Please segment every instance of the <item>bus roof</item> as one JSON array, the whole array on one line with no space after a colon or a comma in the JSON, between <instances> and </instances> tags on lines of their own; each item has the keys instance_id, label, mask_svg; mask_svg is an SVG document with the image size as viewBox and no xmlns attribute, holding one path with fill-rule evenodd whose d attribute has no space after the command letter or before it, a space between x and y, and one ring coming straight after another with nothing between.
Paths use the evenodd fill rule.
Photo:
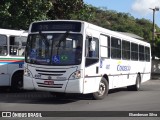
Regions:
<instances>
[{"instance_id":1,"label":"bus roof","mask_svg":"<svg viewBox=\"0 0 160 120\"><path fill-rule=\"evenodd\" d=\"M19 30L5 29L0 29L0 34L3 35L1 34L5 35L9 35L20 36L27 36L28 34L29 33L23 30Z\"/></svg>"},{"instance_id":2,"label":"bus roof","mask_svg":"<svg viewBox=\"0 0 160 120\"><path fill-rule=\"evenodd\" d=\"M80 22L85 22L87 21L78 20L43 20L39 21L35 21L30 24L40 22L45 22L58 21L67 21ZM88 23L89 22L87 22L87 23Z\"/></svg>"}]
</instances>

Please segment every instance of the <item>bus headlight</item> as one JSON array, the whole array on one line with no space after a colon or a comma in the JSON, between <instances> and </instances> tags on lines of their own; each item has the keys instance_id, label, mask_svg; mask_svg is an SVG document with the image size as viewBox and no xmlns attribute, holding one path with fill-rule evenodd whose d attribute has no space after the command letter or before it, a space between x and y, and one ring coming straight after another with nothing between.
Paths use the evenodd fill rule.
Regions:
<instances>
[{"instance_id":1,"label":"bus headlight","mask_svg":"<svg viewBox=\"0 0 160 120\"><path fill-rule=\"evenodd\" d=\"M82 70L78 70L74 72L73 72L70 77L69 79L78 79L82 77Z\"/></svg>"},{"instance_id":2,"label":"bus headlight","mask_svg":"<svg viewBox=\"0 0 160 120\"><path fill-rule=\"evenodd\" d=\"M32 77L32 75L29 69L25 68L24 69L24 76L31 77Z\"/></svg>"}]
</instances>

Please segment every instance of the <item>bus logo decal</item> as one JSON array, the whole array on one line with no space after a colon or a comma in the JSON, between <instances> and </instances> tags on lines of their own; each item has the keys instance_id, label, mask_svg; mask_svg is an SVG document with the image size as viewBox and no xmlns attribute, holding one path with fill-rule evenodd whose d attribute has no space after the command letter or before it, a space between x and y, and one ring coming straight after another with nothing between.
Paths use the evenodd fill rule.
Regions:
<instances>
[{"instance_id":1,"label":"bus logo decal","mask_svg":"<svg viewBox=\"0 0 160 120\"><path fill-rule=\"evenodd\" d=\"M48 80L51 80L53 78L50 76L48 76Z\"/></svg>"},{"instance_id":2,"label":"bus logo decal","mask_svg":"<svg viewBox=\"0 0 160 120\"><path fill-rule=\"evenodd\" d=\"M130 71L131 70L131 66L126 66L118 65L117 67L117 71Z\"/></svg>"},{"instance_id":3,"label":"bus logo decal","mask_svg":"<svg viewBox=\"0 0 160 120\"><path fill-rule=\"evenodd\" d=\"M41 78L41 75L39 74L35 74L35 79L37 79Z\"/></svg>"}]
</instances>

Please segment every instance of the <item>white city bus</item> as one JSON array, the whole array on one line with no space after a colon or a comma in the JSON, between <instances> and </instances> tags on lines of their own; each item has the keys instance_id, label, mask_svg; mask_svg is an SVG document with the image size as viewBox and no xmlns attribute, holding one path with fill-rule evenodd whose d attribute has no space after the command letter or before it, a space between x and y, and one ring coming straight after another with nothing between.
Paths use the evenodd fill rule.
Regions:
<instances>
[{"instance_id":1,"label":"white city bus","mask_svg":"<svg viewBox=\"0 0 160 120\"><path fill-rule=\"evenodd\" d=\"M5 86L11 86L12 90L17 90L21 88L22 88L23 82L23 73L24 55L25 46L27 39L27 37L28 33L22 30L18 30L4 29L0 29L0 87Z\"/></svg>"},{"instance_id":2,"label":"white city bus","mask_svg":"<svg viewBox=\"0 0 160 120\"><path fill-rule=\"evenodd\" d=\"M48 91L58 96L59 96L65 93L76 93L87 94L91 93L94 99L103 99L107 94L109 89L112 89L122 87L126 87L130 90L139 90L141 83L142 83L150 79L151 67L151 57L150 44L146 42L106 29L97 26L83 21L73 20L50 20L46 21L42 21L34 22L30 25L29 31L29 35L27 41L25 58L24 69L24 89L33 90Z\"/></svg>"}]
</instances>

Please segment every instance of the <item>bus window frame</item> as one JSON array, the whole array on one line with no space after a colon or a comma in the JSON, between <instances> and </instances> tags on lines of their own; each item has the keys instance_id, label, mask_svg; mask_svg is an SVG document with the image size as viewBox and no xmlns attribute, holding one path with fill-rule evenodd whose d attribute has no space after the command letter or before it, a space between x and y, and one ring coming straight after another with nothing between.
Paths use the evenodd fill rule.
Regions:
<instances>
[{"instance_id":1,"label":"bus window frame","mask_svg":"<svg viewBox=\"0 0 160 120\"><path fill-rule=\"evenodd\" d=\"M110 45L111 51L111 59L115 59L120 60L122 59L122 40L121 39L117 37L111 36L111 41ZM119 46L121 47L113 46L114 45L113 42L114 41L117 40L118 44L120 44ZM119 43L119 42L120 42L121 43ZM116 51L116 52L115 53L115 51ZM118 55L118 53L119 53L119 54Z\"/></svg>"},{"instance_id":2,"label":"bus window frame","mask_svg":"<svg viewBox=\"0 0 160 120\"><path fill-rule=\"evenodd\" d=\"M16 52L16 55L11 54L11 47L15 48L13 47L15 47L17 52L19 52L19 49L20 51L23 47L24 49L24 53L25 51L25 47L27 46L22 46L22 44L21 37L26 37L26 41L25 45L27 42L27 37L26 36L20 36L12 35L8 37L9 45L8 46L9 50L8 54L11 56L20 57L24 57L24 54L20 55L18 53L18 56ZM14 41L16 37L19 37L20 38L21 46L20 44L16 45L11 45L11 37L14 37ZM14 42L15 44L15 41Z\"/></svg>"},{"instance_id":3,"label":"bus window frame","mask_svg":"<svg viewBox=\"0 0 160 120\"><path fill-rule=\"evenodd\" d=\"M0 34L0 36L2 36L6 37L6 45L3 45L3 47L6 47L6 55L4 54L0 54L0 56L7 56L9 54L8 47L8 36L3 34ZM2 47L1 44L0 47Z\"/></svg>"},{"instance_id":4,"label":"bus window frame","mask_svg":"<svg viewBox=\"0 0 160 120\"><path fill-rule=\"evenodd\" d=\"M124 60L130 60L131 58L131 42L123 39L121 43L121 47L122 45L121 50L121 54L122 54L121 58ZM126 46L130 48L128 49L126 49ZM129 44L129 46L126 45ZM128 53L129 53L129 54L128 55ZM128 57L129 57L129 58L128 59Z\"/></svg>"}]
</instances>

